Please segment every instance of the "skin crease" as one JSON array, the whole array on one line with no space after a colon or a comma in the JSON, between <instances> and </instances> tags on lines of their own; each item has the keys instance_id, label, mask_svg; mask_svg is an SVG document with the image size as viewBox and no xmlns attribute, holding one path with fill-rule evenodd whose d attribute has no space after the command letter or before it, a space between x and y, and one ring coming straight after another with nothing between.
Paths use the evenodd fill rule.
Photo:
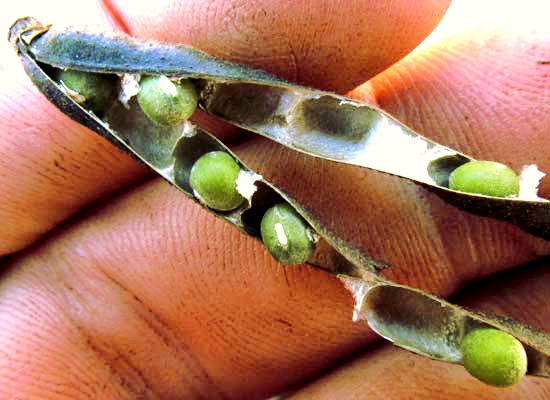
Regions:
<instances>
[{"instance_id":1,"label":"skin crease","mask_svg":"<svg viewBox=\"0 0 550 400\"><path fill-rule=\"evenodd\" d=\"M271 259L262 245L223 223L167 185L94 134L65 118L42 98L25 75L13 50L4 40L1 73L0 187L1 255L20 252L4 259L0 283L0 398L53 399L218 398L259 399L297 387L321 398L365 398L382 393L393 399L417 398L464 399L464 389L481 398L546 398L550 389L545 379L527 378L516 388L497 391L479 384L459 367L430 361L380 343L365 325L351 323L352 299L336 278L307 266L283 268ZM522 164L535 163L550 172L545 134L550 125L548 65L537 63L550 53L548 28L542 24L518 25L467 32L412 54L380 75L375 75L410 52L434 27L449 4L431 1L357 2L353 9L332 7L333 2L116 2L108 3L55 1L46 5L31 1L12 6L1 18L4 27L19 17L31 14L45 23L84 25L103 30L122 29L139 37L191 44L222 57L260 67L307 85L344 92L371 78L352 95L373 101L428 137L477 157L501 161L517 170ZM399 178L309 158L258 138L247 136L233 147L248 164L313 208L333 230L393 266L385 274L392 279L448 296L469 281L532 262L549 253L550 245L509 225L461 212L415 185ZM512 279L457 297L459 303L500 311L548 330L542 319L549 307L541 280L527 278L534 267L522 267ZM535 3L524 3L524 15L543 15ZM359 359L342 365L344 359L369 345ZM541 193L550 193L544 180ZM329 375L319 375L341 364ZM19 111L32 109L32 117Z\"/></svg>"}]
</instances>

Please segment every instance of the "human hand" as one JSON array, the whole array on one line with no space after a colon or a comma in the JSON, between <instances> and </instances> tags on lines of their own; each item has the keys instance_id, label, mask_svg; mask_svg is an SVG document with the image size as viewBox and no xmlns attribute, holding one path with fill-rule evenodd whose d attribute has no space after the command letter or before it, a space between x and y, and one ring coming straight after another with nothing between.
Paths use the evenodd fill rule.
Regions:
<instances>
[{"instance_id":1,"label":"human hand","mask_svg":"<svg viewBox=\"0 0 550 400\"><path fill-rule=\"evenodd\" d=\"M286 268L275 263L261 245L210 215L101 139L60 114L32 87L8 43L4 43L2 151L0 174L3 189L0 216L5 228L0 239L1 254L19 253L5 260L0 289L2 361L2 397L97 398L258 398L299 386L328 368L335 371L296 393L296 398L342 398L383 394L389 398L419 397L464 398L464 391L477 395L533 398L549 388L544 380L527 378L517 388L496 392L468 377L461 367L437 363L373 341L377 339L364 324L351 324L352 299L336 279L309 266ZM424 3L378 6L368 1L354 9L314 3L315 9L298 4L220 2L198 10L198 2L158 4L109 3L110 18L104 18L95 2L84 3L90 9L58 13L76 6L61 2L49 3L50 12L32 1L7 14L4 27L25 14L56 25L87 23L110 29L108 20L140 37L190 43L213 54L266 69L303 84L345 92L406 55L433 27L447 6ZM466 214L406 180L366 170L330 163L293 153L259 137L246 138L233 146L246 162L323 214L326 223L375 257L390 262L389 278L448 297L468 281L533 261L549 252L548 243L528 235L507 224ZM424 135L481 159L496 159L516 168L532 162L549 172L544 137L549 125L548 74L540 62L548 52L548 31L539 26L524 30L467 33L441 46L416 52L353 93L376 103ZM467 292L459 300L467 304L496 309L547 330L544 295L548 274L539 266L479 294ZM335 368L337 363L371 342L373 346L354 362Z\"/></svg>"}]
</instances>

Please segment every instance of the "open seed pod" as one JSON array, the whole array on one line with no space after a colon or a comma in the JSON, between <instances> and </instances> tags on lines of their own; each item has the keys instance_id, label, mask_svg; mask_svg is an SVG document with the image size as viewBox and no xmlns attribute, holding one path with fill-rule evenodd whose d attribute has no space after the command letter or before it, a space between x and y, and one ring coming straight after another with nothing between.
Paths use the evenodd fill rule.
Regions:
<instances>
[{"instance_id":1,"label":"open seed pod","mask_svg":"<svg viewBox=\"0 0 550 400\"><path fill-rule=\"evenodd\" d=\"M26 53L39 63L63 69L72 69L102 73L156 75L192 79L199 91L200 106L209 112L235 125L267 137L293 149L318 157L369 168L407 178L431 188L446 201L460 208L477 214L510 222L535 235L550 239L550 202L533 194L523 201L522 197L504 198L461 192L447 188L449 175L459 166L473 160L473 158L424 138L383 111L371 105L349 98L289 83L265 72L223 61L186 46L172 46L139 41L127 36L117 35L110 36L66 29L57 30L23 18L11 28L10 37L21 53Z\"/></svg>"},{"instance_id":2,"label":"open seed pod","mask_svg":"<svg viewBox=\"0 0 550 400\"><path fill-rule=\"evenodd\" d=\"M476 329L490 327L506 332L521 341L525 349L528 361L528 374L550 377L550 335L505 317L484 314L467 310L419 290L390 282L373 274L359 279L341 275L339 277L349 290L354 294L355 300L354 320L368 322L369 326L381 336L399 346L414 352L435 359L455 363L462 363L461 345L465 336Z\"/></svg>"},{"instance_id":3,"label":"open seed pod","mask_svg":"<svg viewBox=\"0 0 550 400\"><path fill-rule=\"evenodd\" d=\"M444 361L460 363L462 359L460 347L464 336L475 328L490 326L509 333L520 341L526 349L529 374L550 377L550 335L510 320L467 311L420 290L393 283L379 276L377 272L385 262L373 259L362 250L338 237L295 200L292 194L278 189L251 170L222 143L210 134L186 121L172 124L157 124L143 111L135 96L140 92L140 77L157 77L169 99L184 80L192 83L197 93L198 105L207 111L237 126L256 132L291 148L314 156L373 169L401 176L433 189L449 202L463 209L510 222L536 235L550 240L550 202L543 199L502 198L458 192L447 187L449 176L454 169L474 159L422 137L384 112L367 104L333 94L291 84L265 72L226 62L185 46L171 46L140 41L121 35L101 35L66 29L54 30L29 17L18 20L10 29L10 40L15 46L29 76L47 98L68 116L98 133L151 168L186 195L253 237L261 239L261 219L272 206L283 203L290 206L309 224L311 249L306 262L337 274L357 300L354 319L366 321L378 333L397 345L422 355ZM193 168L202 157L213 152L223 152L231 157L238 169L230 184L244 200L222 209L207 200L189 183ZM107 96L93 111L87 106L89 98L57 78L64 69L113 78L114 97ZM288 244L284 229L275 227L275 238L283 245Z\"/></svg>"}]
</instances>

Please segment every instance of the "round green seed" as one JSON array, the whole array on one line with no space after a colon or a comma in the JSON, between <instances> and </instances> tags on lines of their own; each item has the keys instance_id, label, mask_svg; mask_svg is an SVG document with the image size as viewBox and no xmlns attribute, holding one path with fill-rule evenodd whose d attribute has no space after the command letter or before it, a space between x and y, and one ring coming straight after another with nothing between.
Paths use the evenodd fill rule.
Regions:
<instances>
[{"instance_id":1,"label":"round green seed","mask_svg":"<svg viewBox=\"0 0 550 400\"><path fill-rule=\"evenodd\" d=\"M449 188L463 192L479 194L498 197L506 197L517 196L519 193L519 179L516 173L510 168L503 164L490 161L471 161L456 168L449 176Z\"/></svg>"},{"instance_id":2,"label":"round green seed","mask_svg":"<svg viewBox=\"0 0 550 400\"><path fill-rule=\"evenodd\" d=\"M462 356L464 366L469 373L480 380L488 384L501 387L506 387L518 383L525 374L527 369L527 358L525 350L522 343L508 333L492 328L481 328L472 331L465 336L462 345Z\"/></svg>"},{"instance_id":3,"label":"round green seed","mask_svg":"<svg viewBox=\"0 0 550 400\"><path fill-rule=\"evenodd\" d=\"M314 252L315 243L312 239L307 222L288 204L278 204L269 209L264 215L261 222L261 232L262 240L273 257L283 264L292 265L300 264L306 262Z\"/></svg>"},{"instance_id":4,"label":"round green seed","mask_svg":"<svg viewBox=\"0 0 550 400\"><path fill-rule=\"evenodd\" d=\"M237 185L236 181L240 172L240 167L231 155L222 151L215 151L206 154L199 158L193 165L190 172L190 185L199 199L210 208L221 211L227 211L232 210L240 206L246 200L237 190Z\"/></svg>"},{"instance_id":5,"label":"round green seed","mask_svg":"<svg viewBox=\"0 0 550 400\"><path fill-rule=\"evenodd\" d=\"M140 83L141 88L137 96L137 100L141 108L150 120L157 124L168 126L180 124L186 121L193 113L196 110L198 102L198 96L195 88L192 82L187 79L176 82L172 81L164 76L154 76L143 79Z\"/></svg>"},{"instance_id":6,"label":"round green seed","mask_svg":"<svg viewBox=\"0 0 550 400\"><path fill-rule=\"evenodd\" d=\"M72 92L70 94L73 99L85 107L97 113L105 110L112 101L114 97L114 90L116 86L117 77L114 75L93 73L74 70L59 70L56 79Z\"/></svg>"}]
</instances>

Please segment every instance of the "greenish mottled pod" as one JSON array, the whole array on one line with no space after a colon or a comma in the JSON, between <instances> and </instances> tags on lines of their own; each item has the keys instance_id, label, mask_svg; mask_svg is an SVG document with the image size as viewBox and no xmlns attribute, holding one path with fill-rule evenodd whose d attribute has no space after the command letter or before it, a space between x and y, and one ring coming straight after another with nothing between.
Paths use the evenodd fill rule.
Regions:
<instances>
[{"instance_id":1,"label":"greenish mottled pod","mask_svg":"<svg viewBox=\"0 0 550 400\"><path fill-rule=\"evenodd\" d=\"M261 235L264 243L273 257L283 264L294 265L306 262L313 253L315 245L309 230L309 226L305 220L288 204L278 204L269 209L264 215L261 222Z\"/></svg>"},{"instance_id":2,"label":"greenish mottled pod","mask_svg":"<svg viewBox=\"0 0 550 400\"><path fill-rule=\"evenodd\" d=\"M221 211L229 211L237 208L246 200L237 190L237 185L236 181L241 170L238 164L230 154L222 151L214 151L201 156L193 165L190 172L190 185L194 192L201 202L213 209Z\"/></svg>"},{"instance_id":3,"label":"greenish mottled pod","mask_svg":"<svg viewBox=\"0 0 550 400\"><path fill-rule=\"evenodd\" d=\"M504 387L511 386L519 382L526 372L527 368L527 358L525 350L521 342L508 333L492 328L481 328L472 331L466 335L461 346L463 362L464 366L469 373L480 380L488 384L500 387Z\"/></svg>"},{"instance_id":4,"label":"greenish mottled pod","mask_svg":"<svg viewBox=\"0 0 550 400\"><path fill-rule=\"evenodd\" d=\"M174 82L165 76L153 76L143 79L140 83L141 88L137 96L138 103L146 115L154 122L158 124L167 126L180 124L186 121L193 113L197 109L198 97L195 87L189 79L184 79L178 82Z\"/></svg>"},{"instance_id":5,"label":"greenish mottled pod","mask_svg":"<svg viewBox=\"0 0 550 400\"><path fill-rule=\"evenodd\" d=\"M516 173L512 169L505 165L497 162L487 161L471 161L456 168L449 176L449 188L468 193L473 193L497 197L506 197L517 196L519 193L519 179Z\"/></svg>"},{"instance_id":6,"label":"greenish mottled pod","mask_svg":"<svg viewBox=\"0 0 550 400\"><path fill-rule=\"evenodd\" d=\"M117 76L109 74L92 73L74 70L58 70L56 78L65 88L69 90L69 95L76 101L84 107L97 113L104 111L114 98L114 91L116 87Z\"/></svg>"}]
</instances>

